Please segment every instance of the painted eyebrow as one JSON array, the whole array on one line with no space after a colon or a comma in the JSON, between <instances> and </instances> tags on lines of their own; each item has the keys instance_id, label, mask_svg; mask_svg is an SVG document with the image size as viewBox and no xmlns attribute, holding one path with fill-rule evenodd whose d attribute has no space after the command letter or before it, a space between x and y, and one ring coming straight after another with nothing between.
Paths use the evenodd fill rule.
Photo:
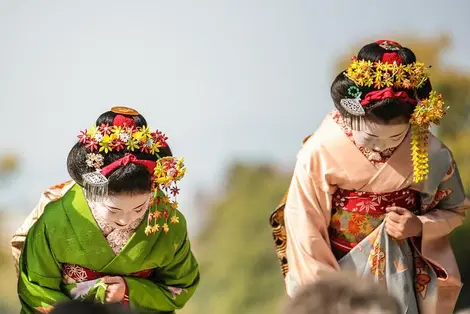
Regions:
<instances>
[{"instance_id":1,"label":"painted eyebrow","mask_svg":"<svg viewBox=\"0 0 470 314\"><path fill-rule=\"evenodd\" d=\"M366 132L363 132L366 134L372 137L378 137L378 136L371 134L370 134ZM391 137L395 137L399 136L403 134L403 132L400 133L395 135L389 136Z\"/></svg>"},{"instance_id":2,"label":"painted eyebrow","mask_svg":"<svg viewBox=\"0 0 470 314\"><path fill-rule=\"evenodd\" d=\"M378 136L368 133L364 131L365 134L372 137L378 137Z\"/></svg>"},{"instance_id":3,"label":"painted eyebrow","mask_svg":"<svg viewBox=\"0 0 470 314\"><path fill-rule=\"evenodd\" d=\"M133 208L134 209L136 209L143 206L147 201L145 201L145 202ZM107 206L106 204L106 207L117 210L122 210L119 208L114 207L110 206Z\"/></svg>"}]
</instances>

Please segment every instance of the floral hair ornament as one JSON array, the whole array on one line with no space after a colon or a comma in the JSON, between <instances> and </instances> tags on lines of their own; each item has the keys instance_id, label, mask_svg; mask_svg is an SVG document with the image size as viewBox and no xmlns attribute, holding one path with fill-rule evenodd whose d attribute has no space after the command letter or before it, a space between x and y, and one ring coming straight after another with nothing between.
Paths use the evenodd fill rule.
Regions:
<instances>
[{"instance_id":1,"label":"floral hair ornament","mask_svg":"<svg viewBox=\"0 0 470 314\"><path fill-rule=\"evenodd\" d=\"M417 104L410 120L410 122L412 129L412 136L411 145L413 169L414 167L413 181L417 183L423 180L427 179L429 171L428 158L428 130L431 124L439 125L440 121L445 114L449 107L445 105L442 95L433 90L430 94L428 98L423 100Z\"/></svg>"},{"instance_id":2,"label":"floral hair ornament","mask_svg":"<svg viewBox=\"0 0 470 314\"><path fill-rule=\"evenodd\" d=\"M429 71L430 67L426 67L423 63L417 62L404 65L395 61L393 63L378 61L379 62L374 62L367 60L359 60L355 57L352 57L352 61L345 73L346 76L358 86L375 87L373 88L379 89L387 87L392 87L396 89L415 89L420 88L429 77Z\"/></svg>"},{"instance_id":3,"label":"floral hair ornament","mask_svg":"<svg viewBox=\"0 0 470 314\"><path fill-rule=\"evenodd\" d=\"M154 172L154 176L153 189L155 192L154 198L151 202L148 216L147 225L145 229L146 235L157 232L161 230L165 233L168 233L171 224L179 224L179 218L176 213L178 206L176 198L179 193L177 182L183 178L186 172L186 168L182 158L177 159L173 157L164 157L157 160Z\"/></svg>"},{"instance_id":4,"label":"floral hair ornament","mask_svg":"<svg viewBox=\"0 0 470 314\"><path fill-rule=\"evenodd\" d=\"M101 154L97 153L88 153L86 156L86 162L88 167L96 169L94 170L96 171L83 174L82 177L84 181L84 185L85 195L90 201L94 202L98 202L103 200L103 198L107 196L108 192L108 181L106 177L100 172L101 168L104 164L103 162L104 158Z\"/></svg>"},{"instance_id":5,"label":"floral hair ornament","mask_svg":"<svg viewBox=\"0 0 470 314\"><path fill-rule=\"evenodd\" d=\"M135 110L124 107L115 107L111 110L118 114L114 120L112 125L104 124L81 131L78 136L80 144L85 146L89 152L86 157L86 164L95 170L82 175L85 194L90 201L97 202L103 201L108 195L108 175L118 168L130 163L139 164L147 168L152 177L152 189L154 196L149 209L148 223L145 231L146 235L162 230L167 234L170 224L179 223L179 217L175 214L178 207L176 196L180 193L176 183L184 177L186 170L183 159L175 157L159 157L160 148L167 147L167 137L160 131L153 132L147 126L135 127L132 119L123 115L134 115ZM103 155L114 151L128 151L124 156L104 167L104 159ZM132 152L147 153L158 157L157 161L145 160L138 159Z\"/></svg>"},{"instance_id":6,"label":"floral hair ornament","mask_svg":"<svg viewBox=\"0 0 470 314\"><path fill-rule=\"evenodd\" d=\"M167 137L160 131L153 132L145 126L141 127L122 125L113 125L103 124L98 127L94 126L86 130L81 131L78 137L79 143L85 146L89 152L86 157L86 162L89 167L94 168L93 172L83 174L85 192L89 200L99 202L107 197L107 187L108 181L101 168L104 160L102 153L106 154L113 151L143 152L158 156L159 149L166 146Z\"/></svg>"},{"instance_id":7,"label":"floral hair ornament","mask_svg":"<svg viewBox=\"0 0 470 314\"><path fill-rule=\"evenodd\" d=\"M359 102L362 108L373 102L385 99L400 99L416 106L410 120L412 135L412 143L413 180L416 184L423 180L427 179L429 171L428 158L428 132L431 124L438 125L448 109L445 105L442 95L433 90L427 99L423 99L418 102L417 98L411 98L405 90L418 90L430 78L429 68L419 62L403 65L401 57L397 52L403 47L394 41L383 40L375 42L386 51L382 56L381 60L377 62L362 60L352 57L352 62L343 74L355 83L352 87L373 87L377 89L368 93L362 99L358 96L353 99L342 99L341 104L349 114L359 116L364 115L357 105ZM347 93L351 96L349 88Z\"/></svg>"}]
</instances>

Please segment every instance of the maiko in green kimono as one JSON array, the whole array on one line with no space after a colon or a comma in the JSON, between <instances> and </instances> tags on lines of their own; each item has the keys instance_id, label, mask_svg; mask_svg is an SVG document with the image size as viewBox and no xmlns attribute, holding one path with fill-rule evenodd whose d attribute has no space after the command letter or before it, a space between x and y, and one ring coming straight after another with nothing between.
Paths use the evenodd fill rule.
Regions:
<instances>
[{"instance_id":1,"label":"maiko in green kimono","mask_svg":"<svg viewBox=\"0 0 470 314\"><path fill-rule=\"evenodd\" d=\"M163 133L150 131L144 118L133 109L121 107L116 107L97 118L96 126L81 132L78 143L72 148L67 161L69 172L73 180L45 191L42 201L13 239L14 252L20 250L18 292L22 306L22 313L48 313L57 303L69 300L91 300L104 303L122 303L127 305L136 313L171 313L183 307L193 294L199 282L199 268L191 250L184 217L177 209L176 195L180 192L175 183L184 176L185 170L182 159L173 157ZM21 234L28 232L24 244Z\"/></svg>"}]
</instances>

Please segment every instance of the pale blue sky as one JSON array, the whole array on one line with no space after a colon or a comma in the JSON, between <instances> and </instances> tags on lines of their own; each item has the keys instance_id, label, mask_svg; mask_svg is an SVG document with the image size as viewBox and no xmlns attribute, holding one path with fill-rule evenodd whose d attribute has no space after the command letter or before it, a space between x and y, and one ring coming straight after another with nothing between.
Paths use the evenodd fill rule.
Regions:
<instances>
[{"instance_id":1,"label":"pale blue sky","mask_svg":"<svg viewBox=\"0 0 470 314\"><path fill-rule=\"evenodd\" d=\"M1 129L0 149L20 153L24 167L14 184L1 194L2 202L25 213L32 208L43 188L67 179L65 160L79 130L88 126L114 103L133 106L145 116L152 128L159 128L168 134L175 153L186 158L189 171L183 185L182 209L194 229L198 222L192 199L198 189L210 189L223 185L224 168L234 159L265 160L292 167L301 138L316 128L323 115L332 107L329 92L335 60L350 47L373 37L386 38L396 35L412 35L427 38L443 33L451 34L455 46L444 56L447 63L470 68L470 19L470 2L466 0L434 1L398 0L385 2L364 0L309 1L245 0L138 1L96 0L65 1L61 0L0 0L0 83Z\"/></svg>"}]
</instances>

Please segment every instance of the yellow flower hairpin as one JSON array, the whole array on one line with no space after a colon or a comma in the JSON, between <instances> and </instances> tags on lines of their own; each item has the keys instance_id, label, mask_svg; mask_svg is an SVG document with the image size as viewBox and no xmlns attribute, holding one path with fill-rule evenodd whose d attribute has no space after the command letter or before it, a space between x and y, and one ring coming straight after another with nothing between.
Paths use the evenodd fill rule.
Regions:
<instances>
[{"instance_id":1,"label":"yellow flower hairpin","mask_svg":"<svg viewBox=\"0 0 470 314\"><path fill-rule=\"evenodd\" d=\"M412 157L414 172L413 182L417 183L428 178L429 169L428 146L428 130L431 124L438 125L448 109L445 105L442 95L437 93L436 91L431 91L429 97L418 103L410 120L412 131L412 139L411 143Z\"/></svg>"}]
</instances>

